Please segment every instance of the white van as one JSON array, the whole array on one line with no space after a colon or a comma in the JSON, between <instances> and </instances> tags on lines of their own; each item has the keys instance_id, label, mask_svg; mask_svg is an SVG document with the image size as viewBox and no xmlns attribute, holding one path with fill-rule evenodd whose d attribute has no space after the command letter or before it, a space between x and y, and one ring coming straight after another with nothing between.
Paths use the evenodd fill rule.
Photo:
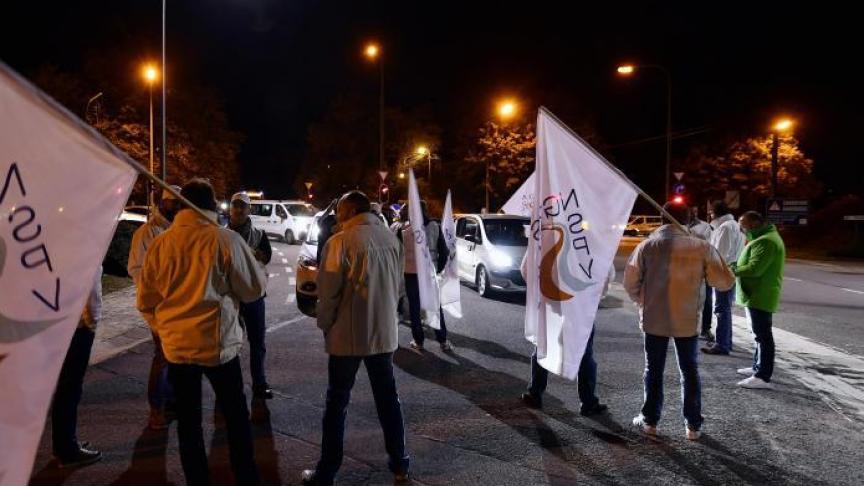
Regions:
<instances>
[{"instance_id":1,"label":"white van","mask_svg":"<svg viewBox=\"0 0 864 486\"><path fill-rule=\"evenodd\" d=\"M480 296L487 297L492 291L524 292L526 288L520 270L521 263L527 249L528 241L526 228L530 223L529 218L509 215L488 215L470 214L458 216L456 223L457 264L460 280L474 284Z\"/></svg>"},{"instance_id":2,"label":"white van","mask_svg":"<svg viewBox=\"0 0 864 486\"><path fill-rule=\"evenodd\" d=\"M264 231L267 235L276 237L289 244L293 244L297 241L303 239L313 217L318 210L313 206L303 201L252 200L250 211L250 217L255 227Z\"/></svg>"}]
</instances>

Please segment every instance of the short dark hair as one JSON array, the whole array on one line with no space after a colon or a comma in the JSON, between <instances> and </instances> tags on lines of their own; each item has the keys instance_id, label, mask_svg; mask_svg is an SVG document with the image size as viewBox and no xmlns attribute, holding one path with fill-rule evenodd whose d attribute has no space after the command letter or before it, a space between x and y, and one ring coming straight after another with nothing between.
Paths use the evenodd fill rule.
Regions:
<instances>
[{"instance_id":1,"label":"short dark hair","mask_svg":"<svg viewBox=\"0 0 864 486\"><path fill-rule=\"evenodd\" d=\"M760 213L755 211L748 211L742 214L741 218L755 223L760 226L765 224L766 220L764 216Z\"/></svg>"},{"instance_id":2,"label":"short dark hair","mask_svg":"<svg viewBox=\"0 0 864 486\"><path fill-rule=\"evenodd\" d=\"M727 204L722 200L716 200L712 202L711 207L712 211L716 217L720 217L731 213L731 212Z\"/></svg>"},{"instance_id":3,"label":"short dark hair","mask_svg":"<svg viewBox=\"0 0 864 486\"><path fill-rule=\"evenodd\" d=\"M201 178L193 178L186 182L182 188L181 195L202 210L212 211L216 211L216 201L214 189L208 180Z\"/></svg>"},{"instance_id":4,"label":"short dark hair","mask_svg":"<svg viewBox=\"0 0 864 486\"><path fill-rule=\"evenodd\" d=\"M355 215L367 212L371 212L371 202L368 197L362 192L358 190L353 190L344 194L340 199L339 204L348 204L353 210L353 214Z\"/></svg>"},{"instance_id":5,"label":"short dark hair","mask_svg":"<svg viewBox=\"0 0 864 486\"><path fill-rule=\"evenodd\" d=\"M672 202L667 202L663 207L666 213L676 219L678 223L685 226L690 223L691 213L692 215L690 208L684 204ZM664 215L664 221L667 223L674 223L668 217Z\"/></svg>"}]
</instances>

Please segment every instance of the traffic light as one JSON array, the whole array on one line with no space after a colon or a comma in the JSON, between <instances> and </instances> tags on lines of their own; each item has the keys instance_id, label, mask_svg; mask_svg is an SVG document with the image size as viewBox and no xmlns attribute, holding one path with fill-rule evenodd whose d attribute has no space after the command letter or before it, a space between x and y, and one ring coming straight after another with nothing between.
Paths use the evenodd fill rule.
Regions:
<instances>
[{"instance_id":1,"label":"traffic light","mask_svg":"<svg viewBox=\"0 0 864 486\"><path fill-rule=\"evenodd\" d=\"M680 195L675 195L672 200L673 203L678 204L683 204L684 202L684 198L683 196L679 194Z\"/></svg>"}]
</instances>

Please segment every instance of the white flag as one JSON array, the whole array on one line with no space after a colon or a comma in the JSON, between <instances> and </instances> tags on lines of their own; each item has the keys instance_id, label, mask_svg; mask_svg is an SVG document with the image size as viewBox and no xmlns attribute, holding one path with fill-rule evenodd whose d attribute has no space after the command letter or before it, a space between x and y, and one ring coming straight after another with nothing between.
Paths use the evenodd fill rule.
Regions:
<instances>
[{"instance_id":1,"label":"white flag","mask_svg":"<svg viewBox=\"0 0 864 486\"><path fill-rule=\"evenodd\" d=\"M71 339L122 210L137 175L123 153L4 64L0 64L0 239L0 346L0 484L15 486L27 484L58 375Z\"/></svg>"},{"instance_id":2,"label":"white flag","mask_svg":"<svg viewBox=\"0 0 864 486\"><path fill-rule=\"evenodd\" d=\"M635 187L589 146L542 107L538 115L535 181L533 192L535 204L531 216L529 246L526 254L527 294L525 333L527 339L536 344L539 362L546 369L571 380L575 378L593 325L604 284L637 194Z\"/></svg>"},{"instance_id":3,"label":"white flag","mask_svg":"<svg viewBox=\"0 0 864 486\"><path fill-rule=\"evenodd\" d=\"M461 287L458 274L457 247L456 243L455 222L453 216L451 194L448 189L442 217L441 230L445 240L449 253L448 261L442 273L441 294L441 304L444 310L456 318L462 318L461 301Z\"/></svg>"},{"instance_id":4,"label":"white flag","mask_svg":"<svg viewBox=\"0 0 864 486\"><path fill-rule=\"evenodd\" d=\"M503 213L530 217L534 206L534 187L536 177L534 171L510 198L502 207Z\"/></svg>"},{"instance_id":5,"label":"white flag","mask_svg":"<svg viewBox=\"0 0 864 486\"><path fill-rule=\"evenodd\" d=\"M421 310L426 313L427 324L436 329L440 329L440 309L439 290L437 284L435 268L435 262L432 262L429 246L425 229L419 194L413 170L409 169L409 188L408 209L411 232L413 236L414 249L413 254L416 264Z\"/></svg>"}]
</instances>

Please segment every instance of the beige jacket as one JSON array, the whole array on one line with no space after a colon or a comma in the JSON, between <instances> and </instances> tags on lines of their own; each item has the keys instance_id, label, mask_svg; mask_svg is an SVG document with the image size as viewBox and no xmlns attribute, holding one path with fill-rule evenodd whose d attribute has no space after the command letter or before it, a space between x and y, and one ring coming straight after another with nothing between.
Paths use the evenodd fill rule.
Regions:
<instances>
[{"instance_id":1,"label":"beige jacket","mask_svg":"<svg viewBox=\"0 0 864 486\"><path fill-rule=\"evenodd\" d=\"M318 327L324 332L327 353L338 356L365 356L393 352L398 348L397 305L403 271L402 266L402 249L397 239L381 220L371 213L362 213L342 224L340 231L332 236L325 245L317 279L319 301L317 305Z\"/></svg>"},{"instance_id":2,"label":"beige jacket","mask_svg":"<svg viewBox=\"0 0 864 486\"><path fill-rule=\"evenodd\" d=\"M102 291L102 277L103 269L100 265L95 277L95 279L80 319L78 326L80 328L87 328L95 332L98 323L101 321L103 296Z\"/></svg>"},{"instance_id":3,"label":"beige jacket","mask_svg":"<svg viewBox=\"0 0 864 486\"><path fill-rule=\"evenodd\" d=\"M689 235L674 225L664 225L653 233L634 250L625 268L623 284L630 297L639 307L641 329L647 334L674 337L691 337L697 335L705 296L704 291L705 283L721 291L729 290L736 280L716 249L708 242Z\"/></svg>"},{"instance_id":4,"label":"beige jacket","mask_svg":"<svg viewBox=\"0 0 864 486\"><path fill-rule=\"evenodd\" d=\"M244 336L238 320L238 302L254 302L265 294L266 277L242 237L230 230L218 227L191 210L186 209L179 212L170 228L155 238L147 251L138 283L137 307L151 327L160 337L165 357L170 363L215 366L226 363L238 355ZM215 213L210 213L215 221Z\"/></svg>"},{"instance_id":5,"label":"beige jacket","mask_svg":"<svg viewBox=\"0 0 864 486\"><path fill-rule=\"evenodd\" d=\"M147 250L154 239L168 228L171 223L155 208L151 219L135 231L131 242L127 265L127 273L136 283L141 272Z\"/></svg>"}]
</instances>

